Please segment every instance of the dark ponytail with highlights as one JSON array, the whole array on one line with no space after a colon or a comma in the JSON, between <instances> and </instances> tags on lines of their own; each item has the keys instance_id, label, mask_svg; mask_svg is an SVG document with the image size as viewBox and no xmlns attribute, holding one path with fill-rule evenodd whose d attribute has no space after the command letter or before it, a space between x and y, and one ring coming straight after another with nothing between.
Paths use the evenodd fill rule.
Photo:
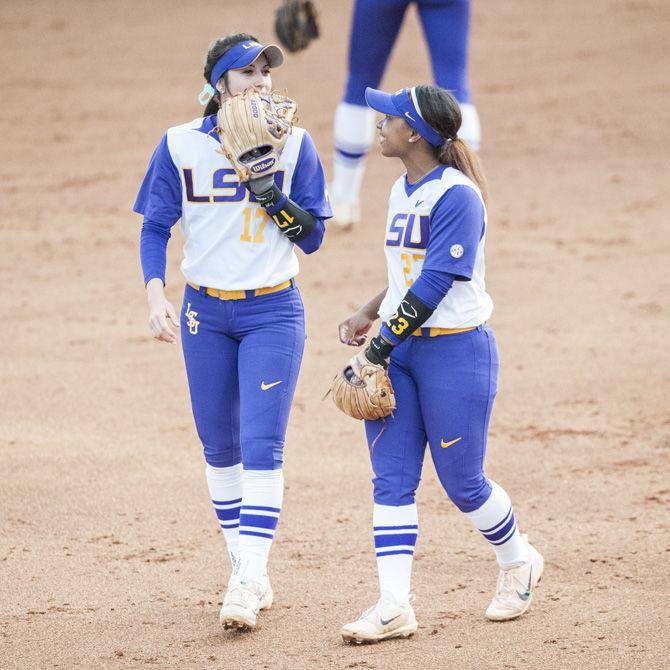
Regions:
<instances>
[{"instance_id":1,"label":"dark ponytail with highlights","mask_svg":"<svg viewBox=\"0 0 670 670\"><path fill-rule=\"evenodd\" d=\"M204 77L207 83L209 83L214 67L221 57L230 49L238 44L248 41L252 41L259 42L255 36L244 33L234 33L218 39L211 44L206 55L204 71ZM203 117L209 116L218 112L220 99L218 91L208 102L203 113ZM227 86L226 72L223 77Z\"/></svg>"},{"instance_id":2,"label":"dark ponytail with highlights","mask_svg":"<svg viewBox=\"0 0 670 670\"><path fill-rule=\"evenodd\" d=\"M457 169L474 182L479 188L485 204L488 196L486 179L479 159L473 148L467 143L456 136L461 124L461 114L458 102L449 92L444 89L429 85L418 85L416 89L417 98L424 120L445 138L445 142L442 146L433 148L436 159L441 163Z\"/></svg>"}]
</instances>

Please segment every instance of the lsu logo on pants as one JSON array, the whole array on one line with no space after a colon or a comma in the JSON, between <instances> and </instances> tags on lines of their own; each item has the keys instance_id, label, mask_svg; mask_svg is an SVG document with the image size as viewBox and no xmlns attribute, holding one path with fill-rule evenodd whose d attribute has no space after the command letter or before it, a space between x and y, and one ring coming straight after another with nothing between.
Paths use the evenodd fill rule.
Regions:
<instances>
[{"instance_id":1,"label":"lsu logo on pants","mask_svg":"<svg viewBox=\"0 0 670 670\"><path fill-rule=\"evenodd\" d=\"M197 335L200 322L196 320L197 312L191 309L190 301L187 305L187 309L185 313L190 334Z\"/></svg>"}]
</instances>

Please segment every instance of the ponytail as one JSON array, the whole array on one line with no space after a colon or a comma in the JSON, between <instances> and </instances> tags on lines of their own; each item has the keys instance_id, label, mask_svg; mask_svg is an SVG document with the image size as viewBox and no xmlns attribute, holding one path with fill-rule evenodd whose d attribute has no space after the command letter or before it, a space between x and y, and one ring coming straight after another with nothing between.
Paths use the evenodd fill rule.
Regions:
<instances>
[{"instance_id":1,"label":"ponytail","mask_svg":"<svg viewBox=\"0 0 670 670\"><path fill-rule=\"evenodd\" d=\"M416 86L416 94L424 120L446 140L440 147L433 147L434 155L439 162L459 170L477 185L486 205L488 194L486 179L479 159L473 148L466 142L458 138L457 134L462 122L461 110L458 101L447 90L434 86L425 84Z\"/></svg>"},{"instance_id":2,"label":"ponytail","mask_svg":"<svg viewBox=\"0 0 670 670\"><path fill-rule=\"evenodd\" d=\"M487 204L488 198L488 189L486 180L480 160L472 147L466 142L459 138L452 140L446 140L444 144L437 149L439 162L454 168L460 171L476 184L480 191L485 204Z\"/></svg>"}]
</instances>

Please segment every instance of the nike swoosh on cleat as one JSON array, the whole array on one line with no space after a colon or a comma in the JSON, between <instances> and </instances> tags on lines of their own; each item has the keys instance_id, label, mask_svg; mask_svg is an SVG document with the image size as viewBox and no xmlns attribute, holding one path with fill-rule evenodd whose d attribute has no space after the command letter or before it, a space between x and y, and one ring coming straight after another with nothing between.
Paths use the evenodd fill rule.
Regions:
<instances>
[{"instance_id":1,"label":"nike swoosh on cleat","mask_svg":"<svg viewBox=\"0 0 670 670\"><path fill-rule=\"evenodd\" d=\"M517 594L522 601L527 601L530 596L531 592L532 580L532 567L531 565L529 576L528 585L526 590L523 594L517 590Z\"/></svg>"},{"instance_id":2,"label":"nike swoosh on cleat","mask_svg":"<svg viewBox=\"0 0 670 670\"><path fill-rule=\"evenodd\" d=\"M448 442L443 441L445 440L441 440L441 446L442 448L446 448L456 443L462 439L462 437L460 437Z\"/></svg>"},{"instance_id":3,"label":"nike swoosh on cleat","mask_svg":"<svg viewBox=\"0 0 670 670\"><path fill-rule=\"evenodd\" d=\"M393 621L401 616L400 614L392 618L387 620L385 620L380 617L380 622L382 626L386 626L387 625Z\"/></svg>"},{"instance_id":4,"label":"nike swoosh on cleat","mask_svg":"<svg viewBox=\"0 0 670 670\"><path fill-rule=\"evenodd\" d=\"M261 390L265 391L281 383L282 383L281 380L273 383L267 384L266 383L262 381L261 384Z\"/></svg>"}]
</instances>

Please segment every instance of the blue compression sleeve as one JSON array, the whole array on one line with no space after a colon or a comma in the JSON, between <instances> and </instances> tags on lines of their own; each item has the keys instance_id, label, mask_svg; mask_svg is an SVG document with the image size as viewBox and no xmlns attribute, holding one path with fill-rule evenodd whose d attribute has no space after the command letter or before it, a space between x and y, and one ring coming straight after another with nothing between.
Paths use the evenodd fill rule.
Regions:
<instances>
[{"instance_id":1,"label":"blue compression sleeve","mask_svg":"<svg viewBox=\"0 0 670 670\"><path fill-rule=\"evenodd\" d=\"M455 276L451 273L437 270L431 270L423 269L417 279L412 285L412 291L425 305L434 310L444 298L455 280Z\"/></svg>"},{"instance_id":2,"label":"blue compression sleeve","mask_svg":"<svg viewBox=\"0 0 670 670\"><path fill-rule=\"evenodd\" d=\"M295 243L305 254L310 254L319 249L323 239L325 231L325 226L322 218L316 218L316 226L312 232L305 238Z\"/></svg>"},{"instance_id":3,"label":"blue compression sleeve","mask_svg":"<svg viewBox=\"0 0 670 670\"><path fill-rule=\"evenodd\" d=\"M168 241L171 237L170 228L160 224L145 219L142 227L140 241L140 256L145 285L153 278L159 277L165 285L166 253Z\"/></svg>"}]
</instances>

